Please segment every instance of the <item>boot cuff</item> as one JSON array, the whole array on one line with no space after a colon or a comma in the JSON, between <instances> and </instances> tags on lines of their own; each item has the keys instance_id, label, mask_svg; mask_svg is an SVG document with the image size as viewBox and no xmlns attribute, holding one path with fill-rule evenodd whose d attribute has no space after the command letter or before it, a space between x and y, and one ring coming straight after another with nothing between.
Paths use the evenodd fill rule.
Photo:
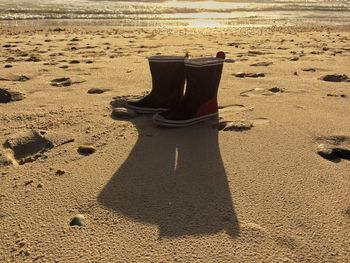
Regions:
<instances>
[{"instance_id":1,"label":"boot cuff","mask_svg":"<svg viewBox=\"0 0 350 263\"><path fill-rule=\"evenodd\" d=\"M149 62L184 62L185 58L184 56L163 56L159 55L161 56L152 56L148 58Z\"/></svg>"},{"instance_id":2,"label":"boot cuff","mask_svg":"<svg viewBox=\"0 0 350 263\"><path fill-rule=\"evenodd\" d=\"M210 66L221 65L224 63L224 59L213 57L205 57L201 58L191 59L186 59L185 61L185 65L191 67L206 67Z\"/></svg>"}]
</instances>

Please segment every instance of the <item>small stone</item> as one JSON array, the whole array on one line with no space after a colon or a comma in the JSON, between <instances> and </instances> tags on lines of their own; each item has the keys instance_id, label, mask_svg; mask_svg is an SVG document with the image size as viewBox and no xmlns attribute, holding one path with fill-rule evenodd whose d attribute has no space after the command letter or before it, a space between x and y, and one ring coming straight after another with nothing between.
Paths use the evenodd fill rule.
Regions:
<instances>
[{"instance_id":1,"label":"small stone","mask_svg":"<svg viewBox=\"0 0 350 263\"><path fill-rule=\"evenodd\" d=\"M96 151L95 147L94 147L90 145L83 145L78 147L78 152L81 154L86 154L88 155L94 153Z\"/></svg>"},{"instance_id":2,"label":"small stone","mask_svg":"<svg viewBox=\"0 0 350 263\"><path fill-rule=\"evenodd\" d=\"M260 66L261 67L262 66L266 67L273 64L273 62L259 62L257 63L252 64L249 66L254 66L259 67Z\"/></svg>"},{"instance_id":3,"label":"small stone","mask_svg":"<svg viewBox=\"0 0 350 263\"><path fill-rule=\"evenodd\" d=\"M323 144L319 144L317 147L317 153L322 157L328 160L332 160L336 158L334 148L333 148L329 145Z\"/></svg>"},{"instance_id":4,"label":"small stone","mask_svg":"<svg viewBox=\"0 0 350 263\"><path fill-rule=\"evenodd\" d=\"M322 80L329 82L344 82L348 80L349 80L348 76L344 74L332 74L330 75L326 75L321 77L321 81Z\"/></svg>"},{"instance_id":5,"label":"small stone","mask_svg":"<svg viewBox=\"0 0 350 263\"><path fill-rule=\"evenodd\" d=\"M72 85L72 82L70 78L62 77L64 78L59 78L51 80L51 85L54 86L60 87L64 87Z\"/></svg>"},{"instance_id":6,"label":"small stone","mask_svg":"<svg viewBox=\"0 0 350 263\"><path fill-rule=\"evenodd\" d=\"M92 64L94 62L92 60L88 60L84 63L88 64Z\"/></svg>"},{"instance_id":7,"label":"small stone","mask_svg":"<svg viewBox=\"0 0 350 263\"><path fill-rule=\"evenodd\" d=\"M66 171L62 169L58 169L55 173L57 176L61 176L65 174L66 172Z\"/></svg>"},{"instance_id":8,"label":"small stone","mask_svg":"<svg viewBox=\"0 0 350 263\"><path fill-rule=\"evenodd\" d=\"M7 103L13 101L19 101L24 99L25 97L23 93L22 92L9 89L5 88L0 88L0 103Z\"/></svg>"},{"instance_id":9,"label":"small stone","mask_svg":"<svg viewBox=\"0 0 350 263\"><path fill-rule=\"evenodd\" d=\"M67 65L63 65L61 66L60 67L60 68L65 69L69 68L69 66Z\"/></svg>"},{"instance_id":10,"label":"small stone","mask_svg":"<svg viewBox=\"0 0 350 263\"><path fill-rule=\"evenodd\" d=\"M275 93L282 92L280 93L284 92L284 90L280 88L276 87L272 87L274 88L271 88L268 90L274 93Z\"/></svg>"},{"instance_id":11,"label":"small stone","mask_svg":"<svg viewBox=\"0 0 350 263\"><path fill-rule=\"evenodd\" d=\"M253 127L253 123L249 121L242 120L238 120L238 121L229 122L223 130L226 131L243 131L251 129Z\"/></svg>"},{"instance_id":12,"label":"small stone","mask_svg":"<svg viewBox=\"0 0 350 263\"><path fill-rule=\"evenodd\" d=\"M12 68L13 66L9 64L7 64L3 66L5 67L3 68Z\"/></svg>"},{"instance_id":13,"label":"small stone","mask_svg":"<svg viewBox=\"0 0 350 263\"><path fill-rule=\"evenodd\" d=\"M257 73L247 73L245 76L249 78L256 78L265 77L265 73L259 72Z\"/></svg>"},{"instance_id":14,"label":"small stone","mask_svg":"<svg viewBox=\"0 0 350 263\"><path fill-rule=\"evenodd\" d=\"M68 225L73 226L84 226L85 224L85 218L83 214L78 214L76 215L72 218L70 224Z\"/></svg>"},{"instance_id":15,"label":"small stone","mask_svg":"<svg viewBox=\"0 0 350 263\"><path fill-rule=\"evenodd\" d=\"M314 68L305 68L301 70L304 70L302 71L309 72L316 72L316 69Z\"/></svg>"},{"instance_id":16,"label":"small stone","mask_svg":"<svg viewBox=\"0 0 350 263\"><path fill-rule=\"evenodd\" d=\"M96 88L92 88L88 90L88 93L91 94L100 94L105 92L105 90L104 89Z\"/></svg>"},{"instance_id":17,"label":"small stone","mask_svg":"<svg viewBox=\"0 0 350 263\"><path fill-rule=\"evenodd\" d=\"M246 75L246 73L242 72L238 72L234 74L235 77L244 78Z\"/></svg>"},{"instance_id":18,"label":"small stone","mask_svg":"<svg viewBox=\"0 0 350 263\"><path fill-rule=\"evenodd\" d=\"M299 59L299 57L294 57L289 60L291 61L298 61Z\"/></svg>"},{"instance_id":19,"label":"small stone","mask_svg":"<svg viewBox=\"0 0 350 263\"><path fill-rule=\"evenodd\" d=\"M81 62L78 60L72 60L68 63L71 64L78 64Z\"/></svg>"},{"instance_id":20,"label":"small stone","mask_svg":"<svg viewBox=\"0 0 350 263\"><path fill-rule=\"evenodd\" d=\"M43 188L43 184L42 183L38 183L37 188Z\"/></svg>"},{"instance_id":21,"label":"small stone","mask_svg":"<svg viewBox=\"0 0 350 263\"><path fill-rule=\"evenodd\" d=\"M298 76L298 72L294 72L294 75L297 76Z\"/></svg>"},{"instance_id":22,"label":"small stone","mask_svg":"<svg viewBox=\"0 0 350 263\"><path fill-rule=\"evenodd\" d=\"M134 111L126 108L118 107L116 108L114 108L112 112L112 116L116 118L132 118L137 116L137 113Z\"/></svg>"}]
</instances>

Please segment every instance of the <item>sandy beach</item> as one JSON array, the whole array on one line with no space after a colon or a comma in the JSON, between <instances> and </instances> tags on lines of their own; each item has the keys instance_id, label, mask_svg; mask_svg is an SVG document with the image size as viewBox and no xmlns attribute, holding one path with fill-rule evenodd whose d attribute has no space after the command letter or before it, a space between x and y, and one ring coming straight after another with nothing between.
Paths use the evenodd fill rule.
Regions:
<instances>
[{"instance_id":1,"label":"sandy beach","mask_svg":"<svg viewBox=\"0 0 350 263\"><path fill-rule=\"evenodd\" d=\"M35 27L0 27L0 262L348 262L350 256L350 27L342 26L335 27L189 28L136 28L77 26L39 26ZM128 118L111 117L112 108L122 103L121 99L144 95L152 87L147 57L160 54L183 55L188 51L191 57L214 56L220 49L227 54L219 90L220 125L214 120L179 129L160 128L153 124L151 115L139 115ZM70 226L75 215L84 215L82 226ZM238 129L236 123L250 123L247 129Z\"/></svg>"}]
</instances>

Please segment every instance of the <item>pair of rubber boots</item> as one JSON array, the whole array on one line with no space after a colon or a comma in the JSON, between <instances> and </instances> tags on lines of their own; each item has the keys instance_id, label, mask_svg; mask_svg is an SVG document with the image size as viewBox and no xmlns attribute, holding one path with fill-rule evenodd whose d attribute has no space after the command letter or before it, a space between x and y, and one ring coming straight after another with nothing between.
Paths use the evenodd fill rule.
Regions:
<instances>
[{"instance_id":1,"label":"pair of rubber boots","mask_svg":"<svg viewBox=\"0 0 350 263\"><path fill-rule=\"evenodd\" d=\"M207 57L190 59L186 57L176 56L153 56L148 59L152 78L152 90L148 95L138 100L129 100L126 107L140 113L154 113L153 120L157 125L169 127L181 127L188 126L207 119L218 116L217 94L222 72L225 56L224 52L218 52L216 57ZM185 81L186 83L186 89L184 94Z\"/></svg>"}]
</instances>

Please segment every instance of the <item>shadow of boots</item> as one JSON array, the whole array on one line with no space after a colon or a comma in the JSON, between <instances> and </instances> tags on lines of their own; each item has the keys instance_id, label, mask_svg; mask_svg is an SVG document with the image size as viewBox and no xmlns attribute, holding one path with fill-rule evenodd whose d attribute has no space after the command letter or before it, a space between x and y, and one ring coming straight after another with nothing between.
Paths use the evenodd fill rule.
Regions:
<instances>
[{"instance_id":1,"label":"shadow of boots","mask_svg":"<svg viewBox=\"0 0 350 263\"><path fill-rule=\"evenodd\" d=\"M160 238L165 237L175 237L187 235L208 235L224 231L232 237L239 234L239 224L234 210L226 176L218 145L218 131L205 124L201 124L190 127L178 129L166 129L154 127L150 120L146 117L136 118L134 123L139 133L137 142L126 160L103 189L98 197L99 203L108 208L129 218L142 222L158 225ZM141 133L145 127L154 136L146 136Z\"/></svg>"}]
</instances>

